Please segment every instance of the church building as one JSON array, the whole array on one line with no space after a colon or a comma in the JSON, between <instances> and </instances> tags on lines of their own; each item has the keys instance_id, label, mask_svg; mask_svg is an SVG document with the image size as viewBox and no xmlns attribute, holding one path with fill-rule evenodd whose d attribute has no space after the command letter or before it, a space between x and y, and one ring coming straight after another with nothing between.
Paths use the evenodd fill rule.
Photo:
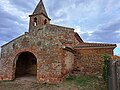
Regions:
<instances>
[{"instance_id":1,"label":"church building","mask_svg":"<svg viewBox=\"0 0 120 90\"><path fill-rule=\"evenodd\" d=\"M17 78L18 77L22 77L26 75L31 75L35 76L37 80L41 83L58 83L62 80L68 75L73 72L77 72L81 73L94 75L99 74L102 72L101 65L102 67L102 60L101 56L102 54L106 54L113 55L113 51L116 46L116 44L112 44L94 43L90 43L86 42L81 38L77 32L74 32L74 28L72 28L61 26L50 24L51 19L48 16L46 11L42 0L40 0L40 1L32 14L33 15L29 15L30 19L29 26L29 31L24 33L24 34L9 42L2 46L1 47L0 69L0 80L13 80Z\"/></svg>"}]
</instances>

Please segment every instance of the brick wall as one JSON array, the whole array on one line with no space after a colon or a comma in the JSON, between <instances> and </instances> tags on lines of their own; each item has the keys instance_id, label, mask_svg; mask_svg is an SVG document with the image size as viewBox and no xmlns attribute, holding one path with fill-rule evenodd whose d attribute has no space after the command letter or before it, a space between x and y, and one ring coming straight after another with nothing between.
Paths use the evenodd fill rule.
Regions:
<instances>
[{"instance_id":1,"label":"brick wall","mask_svg":"<svg viewBox=\"0 0 120 90\"><path fill-rule=\"evenodd\" d=\"M103 59L100 57L104 54L114 55L113 54L113 48L95 48L91 49L93 48L89 49L82 49L76 48L75 61L75 68L79 69L81 73L90 74L100 74L102 71L102 65Z\"/></svg>"}]
</instances>

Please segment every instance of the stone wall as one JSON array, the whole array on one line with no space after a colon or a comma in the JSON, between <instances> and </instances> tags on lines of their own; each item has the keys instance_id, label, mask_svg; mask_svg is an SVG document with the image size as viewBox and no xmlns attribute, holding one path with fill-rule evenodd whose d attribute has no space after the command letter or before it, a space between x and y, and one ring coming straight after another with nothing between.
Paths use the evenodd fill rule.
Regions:
<instances>
[{"instance_id":1,"label":"stone wall","mask_svg":"<svg viewBox=\"0 0 120 90\"><path fill-rule=\"evenodd\" d=\"M30 52L35 55L35 56L37 59L37 79L42 83L46 82L49 83L56 83L60 81L64 76L65 75L71 71L68 71L72 69L72 63L74 62L74 58L73 53L63 50L63 46L68 46L73 47L74 43L74 30L70 28L63 27L52 25L45 25L38 29L35 29L33 32L27 33L14 40L3 46L2 47L2 55L0 73L1 80L11 80L15 78L16 63L19 56L22 52ZM70 59L69 63L65 63L68 62L67 59ZM72 55L72 59L71 57Z\"/></svg>"},{"instance_id":2,"label":"stone wall","mask_svg":"<svg viewBox=\"0 0 120 90\"><path fill-rule=\"evenodd\" d=\"M104 54L105 54L113 55L113 48L95 48L91 49L93 48L84 49L76 48L75 61L75 65L76 63L75 68L79 69L81 73L90 74L94 74L92 75L97 74L101 74L102 72L102 65L103 59L100 57Z\"/></svg>"}]
</instances>

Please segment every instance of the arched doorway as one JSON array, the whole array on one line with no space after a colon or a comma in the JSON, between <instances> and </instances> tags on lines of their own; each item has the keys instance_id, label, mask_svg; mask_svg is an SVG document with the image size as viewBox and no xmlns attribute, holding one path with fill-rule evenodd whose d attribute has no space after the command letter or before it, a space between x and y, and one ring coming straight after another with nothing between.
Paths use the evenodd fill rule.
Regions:
<instances>
[{"instance_id":1,"label":"arched doorway","mask_svg":"<svg viewBox=\"0 0 120 90\"><path fill-rule=\"evenodd\" d=\"M16 62L16 68L15 77L17 78L18 77L29 76L33 75L33 76L37 75L37 60L34 54L30 52L22 52L18 57L17 61Z\"/></svg>"}]
</instances>

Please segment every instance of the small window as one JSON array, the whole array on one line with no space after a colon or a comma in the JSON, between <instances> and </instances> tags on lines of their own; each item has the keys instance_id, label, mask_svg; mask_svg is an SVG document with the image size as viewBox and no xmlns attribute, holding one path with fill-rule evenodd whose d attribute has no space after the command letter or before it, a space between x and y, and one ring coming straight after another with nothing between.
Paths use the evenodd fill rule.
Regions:
<instances>
[{"instance_id":1,"label":"small window","mask_svg":"<svg viewBox=\"0 0 120 90\"><path fill-rule=\"evenodd\" d=\"M15 47L15 43L13 43L13 50Z\"/></svg>"},{"instance_id":2,"label":"small window","mask_svg":"<svg viewBox=\"0 0 120 90\"><path fill-rule=\"evenodd\" d=\"M45 18L44 23L44 25L47 24L47 20Z\"/></svg>"},{"instance_id":3,"label":"small window","mask_svg":"<svg viewBox=\"0 0 120 90\"><path fill-rule=\"evenodd\" d=\"M37 18L35 16L34 21L34 26L37 26Z\"/></svg>"}]
</instances>

